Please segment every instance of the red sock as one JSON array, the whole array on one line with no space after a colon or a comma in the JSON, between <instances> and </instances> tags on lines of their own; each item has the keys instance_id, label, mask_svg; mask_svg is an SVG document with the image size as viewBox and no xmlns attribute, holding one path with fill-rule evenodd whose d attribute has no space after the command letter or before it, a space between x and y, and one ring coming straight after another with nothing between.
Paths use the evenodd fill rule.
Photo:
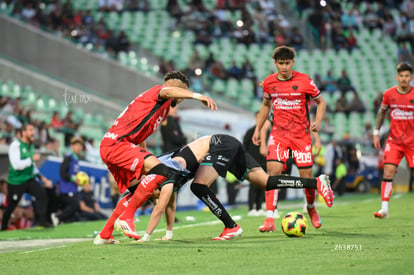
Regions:
<instances>
[{"instance_id":1,"label":"red sock","mask_svg":"<svg viewBox=\"0 0 414 275\"><path fill-rule=\"evenodd\" d=\"M276 209L278 198L278 190L276 189L273 190L265 191L265 197L266 207L266 211L273 211Z\"/></svg>"},{"instance_id":2,"label":"red sock","mask_svg":"<svg viewBox=\"0 0 414 275\"><path fill-rule=\"evenodd\" d=\"M315 199L315 189L311 189L305 188L304 190L306 198L307 203L311 205L314 203Z\"/></svg>"},{"instance_id":3,"label":"red sock","mask_svg":"<svg viewBox=\"0 0 414 275\"><path fill-rule=\"evenodd\" d=\"M381 186L381 197L382 201L386 201L389 202L392 191L393 182L391 181L382 181Z\"/></svg>"},{"instance_id":4,"label":"red sock","mask_svg":"<svg viewBox=\"0 0 414 275\"><path fill-rule=\"evenodd\" d=\"M134 193L128 205L123 213L119 218L123 220L129 219L133 219L135 213L137 209L145 203L151 196L153 192L159 185L165 181L166 177L161 175L150 174L152 175L148 175L143 179Z\"/></svg>"},{"instance_id":5,"label":"red sock","mask_svg":"<svg viewBox=\"0 0 414 275\"><path fill-rule=\"evenodd\" d=\"M104 226L100 233L101 238L106 239L112 238L111 237L114 230L114 224L116 220L123 212L127 206L128 205L128 201L132 196L132 194L128 194L119 201L108 220L107 221Z\"/></svg>"}]
</instances>

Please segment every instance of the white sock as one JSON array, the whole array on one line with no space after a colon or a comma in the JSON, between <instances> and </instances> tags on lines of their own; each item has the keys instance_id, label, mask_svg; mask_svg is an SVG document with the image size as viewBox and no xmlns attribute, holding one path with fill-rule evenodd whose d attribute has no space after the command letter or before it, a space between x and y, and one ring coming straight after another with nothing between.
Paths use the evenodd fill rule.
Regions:
<instances>
[{"instance_id":1,"label":"white sock","mask_svg":"<svg viewBox=\"0 0 414 275\"><path fill-rule=\"evenodd\" d=\"M314 204L307 204L308 209L309 208L313 208L314 206Z\"/></svg>"},{"instance_id":2,"label":"white sock","mask_svg":"<svg viewBox=\"0 0 414 275\"><path fill-rule=\"evenodd\" d=\"M381 209L386 212L388 212L388 208L389 202L387 201L382 201L381 205Z\"/></svg>"},{"instance_id":3,"label":"white sock","mask_svg":"<svg viewBox=\"0 0 414 275\"><path fill-rule=\"evenodd\" d=\"M268 210L266 212L267 218L274 218L274 211Z\"/></svg>"}]
</instances>

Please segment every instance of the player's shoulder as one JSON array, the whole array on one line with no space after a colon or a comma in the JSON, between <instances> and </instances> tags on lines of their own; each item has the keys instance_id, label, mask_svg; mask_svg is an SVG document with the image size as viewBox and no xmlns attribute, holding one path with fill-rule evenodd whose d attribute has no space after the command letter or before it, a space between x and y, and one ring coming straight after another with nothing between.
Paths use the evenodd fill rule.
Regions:
<instances>
[{"instance_id":1,"label":"player's shoulder","mask_svg":"<svg viewBox=\"0 0 414 275\"><path fill-rule=\"evenodd\" d=\"M387 95L397 93L397 86L394 86L388 89L384 92L384 96Z\"/></svg>"},{"instance_id":2,"label":"player's shoulder","mask_svg":"<svg viewBox=\"0 0 414 275\"><path fill-rule=\"evenodd\" d=\"M263 81L262 84L264 85L272 82L277 81L277 73L273 73L275 74L268 75Z\"/></svg>"},{"instance_id":3,"label":"player's shoulder","mask_svg":"<svg viewBox=\"0 0 414 275\"><path fill-rule=\"evenodd\" d=\"M303 80L307 81L311 79L309 75L308 74L296 71L293 71L292 75L294 79L295 78L299 80Z\"/></svg>"}]
</instances>

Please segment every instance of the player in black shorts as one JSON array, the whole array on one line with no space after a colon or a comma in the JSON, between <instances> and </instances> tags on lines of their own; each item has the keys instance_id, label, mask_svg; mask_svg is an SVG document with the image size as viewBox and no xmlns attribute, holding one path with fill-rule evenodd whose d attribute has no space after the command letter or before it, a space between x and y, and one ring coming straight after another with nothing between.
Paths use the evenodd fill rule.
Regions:
<instances>
[{"instance_id":1,"label":"player in black shorts","mask_svg":"<svg viewBox=\"0 0 414 275\"><path fill-rule=\"evenodd\" d=\"M286 175L269 176L254 159L249 153L245 151L241 143L233 137L226 135L214 135L200 138L174 152L168 153L158 157L162 162L182 175L178 176L175 184L164 184L155 196L159 199L153 210L145 235L140 241L149 241L152 233L158 224L164 212L166 213L167 225L167 235L162 239L167 240L172 238L172 232L175 214L176 191L186 182L192 178L191 189L194 194L208 206L212 213L218 217L225 225L224 230L220 236L213 238L213 240L229 240L242 235L242 228L234 221L209 187L219 175L225 177L227 171L231 172L240 180L246 179L264 190L269 190L279 188L310 188L317 189L327 203L333 200L333 194L330 186L329 179L326 175L322 175L316 179L285 176Z\"/></svg>"}]
</instances>

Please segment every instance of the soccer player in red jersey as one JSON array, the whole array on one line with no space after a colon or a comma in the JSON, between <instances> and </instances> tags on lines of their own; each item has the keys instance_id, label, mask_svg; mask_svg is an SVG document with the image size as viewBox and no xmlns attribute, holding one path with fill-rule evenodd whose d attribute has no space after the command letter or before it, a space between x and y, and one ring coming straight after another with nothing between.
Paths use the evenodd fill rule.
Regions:
<instances>
[{"instance_id":1,"label":"soccer player in red jersey","mask_svg":"<svg viewBox=\"0 0 414 275\"><path fill-rule=\"evenodd\" d=\"M381 188L381 198L382 202L381 209L373 214L377 218L389 218L389 211L388 207L391 193L392 193L393 178L397 171L397 168L404 155L412 172L414 165L414 89L410 84L413 78L413 69L411 65L406 63L402 63L397 66L397 73L396 78L398 85L385 91L380 109L378 111L376 119L376 126L373 135L373 142L376 149L380 149L379 131L385 119L387 110L390 110L390 130L384 151L384 173Z\"/></svg>"},{"instance_id":2,"label":"soccer player in red jersey","mask_svg":"<svg viewBox=\"0 0 414 275\"><path fill-rule=\"evenodd\" d=\"M295 52L293 48L285 46L280 46L275 49L272 56L278 72L267 77L263 83L264 98L257 119L256 128L252 138L254 144L260 144L260 131L266 120L271 109L273 110L273 115L272 128L269 140L267 156L267 171L270 176L278 175L282 172L287 159L292 156L299 170L300 176L306 178L312 178L312 167L313 163L311 131L318 132L320 129L326 107L326 103L323 99L319 90L307 74L301 73L293 70ZM259 229L262 232L270 232L275 230L274 218L273 216L277 201L277 190L266 191L265 197L266 201L267 218L264 223ZM313 226L318 229L321 225L321 221L314 205L315 197L315 190L311 189L305 189L305 193L307 202L307 209ZM317 104L316 118L314 122L310 122L310 114L309 105L310 99L314 99Z\"/></svg>"},{"instance_id":3,"label":"soccer player in red jersey","mask_svg":"<svg viewBox=\"0 0 414 275\"><path fill-rule=\"evenodd\" d=\"M121 214L118 221L123 233L136 239L140 237L136 235L133 220L134 213L152 194L153 190L165 181L173 180L173 175L170 170L146 149L145 141L160 125L163 120L167 117L170 107L179 103L184 99L197 99L212 110L217 110L217 105L211 98L188 90L189 82L187 77L180 72L173 71L166 74L164 78L164 85L157 85L142 93L135 98L118 117L105 135L100 146L100 152L102 159L116 180L121 193L136 183L143 175L147 175L141 182L135 192L125 197L120 201L98 237L101 242L113 242L112 234L116 218Z\"/></svg>"}]
</instances>

